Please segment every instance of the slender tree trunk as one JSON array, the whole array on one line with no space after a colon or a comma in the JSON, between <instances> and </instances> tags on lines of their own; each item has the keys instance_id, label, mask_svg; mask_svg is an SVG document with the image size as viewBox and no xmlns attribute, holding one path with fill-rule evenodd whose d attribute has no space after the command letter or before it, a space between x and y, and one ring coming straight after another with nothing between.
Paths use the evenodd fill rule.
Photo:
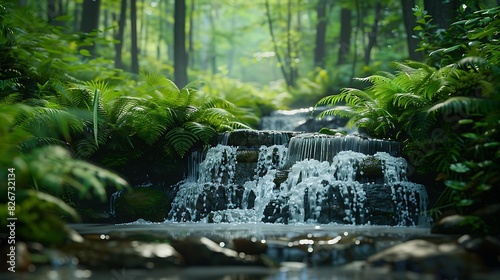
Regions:
<instances>
[{"instance_id":1,"label":"slender tree trunk","mask_svg":"<svg viewBox=\"0 0 500 280\"><path fill-rule=\"evenodd\" d=\"M337 65L341 65L347 62L349 57L351 41L352 27L352 9L342 8L340 12L341 25L338 58Z\"/></svg>"},{"instance_id":2,"label":"slender tree trunk","mask_svg":"<svg viewBox=\"0 0 500 280\"><path fill-rule=\"evenodd\" d=\"M73 19L73 32L75 33L79 31L81 11L80 13L80 6L81 4L75 2L74 4Z\"/></svg>"},{"instance_id":3,"label":"slender tree trunk","mask_svg":"<svg viewBox=\"0 0 500 280\"><path fill-rule=\"evenodd\" d=\"M156 49L156 57L157 61L161 61L161 46L163 39L163 21L164 21L162 5L162 1L159 1L158 5L159 13L159 24L158 28L159 30L158 37L158 41Z\"/></svg>"},{"instance_id":4,"label":"slender tree trunk","mask_svg":"<svg viewBox=\"0 0 500 280\"><path fill-rule=\"evenodd\" d=\"M372 26L372 28L368 35L368 43L365 49L364 64L368 66L371 60L371 51L376 44L378 32L378 25L381 17L382 5L381 0L378 0L375 7L375 13L374 20Z\"/></svg>"},{"instance_id":5,"label":"slender tree trunk","mask_svg":"<svg viewBox=\"0 0 500 280\"><path fill-rule=\"evenodd\" d=\"M195 64L194 58L194 38L193 40L194 34L194 19L195 5L196 1L195 0L191 0L191 4L189 18L189 24L188 45L188 61L192 68Z\"/></svg>"},{"instance_id":6,"label":"slender tree trunk","mask_svg":"<svg viewBox=\"0 0 500 280\"><path fill-rule=\"evenodd\" d=\"M85 35L97 29L98 29L99 20L100 6L101 0L84 0L83 4L82 17L80 30L85 34L82 39L86 39ZM94 58L96 55L95 44L91 38L92 42L91 45L82 47L81 49L86 49Z\"/></svg>"},{"instance_id":7,"label":"slender tree trunk","mask_svg":"<svg viewBox=\"0 0 500 280\"><path fill-rule=\"evenodd\" d=\"M273 21L271 17L270 11L269 2L270 1L266 0L265 3L267 20L270 33L276 57L278 61L278 64L287 85L288 86L292 86L292 83L290 78L286 70L278 48L276 38L274 32Z\"/></svg>"},{"instance_id":8,"label":"slender tree trunk","mask_svg":"<svg viewBox=\"0 0 500 280\"><path fill-rule=\"evenodd\" d=\"M186 5L185 0L176 0L174 6L174 80L178 87L183 87L187 84L188 80L187 73L187 63L186 45L185 47L186 39L186 33L185 29L186 19Z\"/></svg>"},{"instance_id":9,"label":"slender tree trunk","mask_svg":"<svg viewBox=\"0 0 500 280\"><path fill-rule=\"evenodd\" d=\"M292 69L292 52L291 23L292 15L291 10L291 6L292 0L288 0L287 3L287 10L286 31L286 36L287 40L286 42L287 50L285 56L285 62L289 69L289 72L290 86L293 86L295 78Z\"/></svg>"},{"instance_id":10,"label":"slender tree trunk","mask_svg":"<svg viewBox=\"0 0 500 280\"><path fill-rule=\"evenodd\" d=\"M130 16L131 24L131 72L135 74L139 74L138 55L138 51L137 30L137 15L136 0L130 0L130 8L131 18Z\"/></svg>"},{"instance_id":11,"label":"slender tree trunk","mask_svg":"<svg viewBox=\"0 0 500 280\"><path fill-rule=\"evenodd\" d=\"M138 43L140 47L139 48L138 52L144 56L147 56L148 33L148 30L147 21L145 17L145 2L144 0L140 0L141 6L142 7L140 17L140 24L139 33L141 38L138 38L139 43Z\"/></svg>"},{"instance_id":12,"label":"slender tree trunk","mask_svg":"<svg viewBox=\"0 0 500 280\"><path fill-rule=\"evenodd\" d=\"M124 68L122 60L122 53L123 41L125 25L126 18L127 4L127 0L121 0L120 13L118 21L118 29L115 33L114 38L118 41L115 45L115 68L122 69Z\"/></svg>"},{"instance_id":13,"label":"slender tree trunk","mask_svg":"<svg viewBox=\"0 0 500 280\"><path fill-rule=\"evenodd\" d=\"M49 23L53 23L54 20L57 16L56 5L56 0L47 0L47 20Z\"/></svg>"},{"instance_id":14,"label":"slender tree trunk","mask_svg":"<svg viewBox=\"0 0 500 280\"><path fill-rule=\"evenodd\" d=\"M314 65L320 67L324 67L324 60L326 53L326 40L327 22L327 18L326 14L327 10L327 0L319 0L316 7L317 18L316 29L316 39L314 55Z\"/></svg>"},{"instance_id":15,"label":"slender tree trunk","mask_svg":"<svg viewBox=\"0 0 500 280\"><path fill-rule=\"evenodd\" d=\"M354 47L352 64L351 73L351 77L350 81L352 82L355 75L355 71L358 57L357 54L357 39L359 31L361 28L362 22L362 18L361 13L360 4L359 0L355 0L356 10L356 27L354 37Z\"/></svg>"},{"instance_id":16,"label":"slender tree trunk","mask_svg":"<svg viewBox=\"0 0 500 280\"><path fill-rule=\"evenodd\" d=\"M217 51L216 36L216 32L215 19L213 13L217 13L217 9L210 9L209 14L210 34L211 34L210 39L210 47L209 56L212 68L212 74L216 74L218 72L217 69Z\"/></svg>"},{"instance_id":17,"label":"slender tree trunk","mask_svg":"<svg viewBox=\"0 0 500 280\"><path fill-rule=\"evenodd\" d=\"M411 8L415 7L415 0L401 0L403 19L406 33L408 49L409 57L410 60L421 61L423 60L423 53L416 51L418 47L419 41L417 38L414 38L414 28L416 24L416 19Z\"/></svg>"}]
</instances>

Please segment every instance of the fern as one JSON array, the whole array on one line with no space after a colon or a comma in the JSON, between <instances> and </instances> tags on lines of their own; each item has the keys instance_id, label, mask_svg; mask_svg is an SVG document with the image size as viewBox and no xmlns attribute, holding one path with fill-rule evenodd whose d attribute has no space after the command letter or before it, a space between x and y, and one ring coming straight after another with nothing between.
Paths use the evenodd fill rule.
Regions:
<instances>
[{"instance_id":1,"label":"fern","mask_svg":"<svg viewBox=\"0 0 500 280\"><path fill-rule=\"evenodd\" d=\"M186 130L192 132L196 137L196 138L201 140L206 144L208 144L210 140L214 139L212 138L217 134L216 130L212 127L208 125L203 124L196 122L187 122L183 124L183 126Z\"/></svg>"},{"instance_id":2,"label":"fern","mask_svg":"<svg viewBox=\"0 0 500 280\"><path fill-rule=\"evenodd\" d=\"M182 127L176 127L166 133L165 138L168 144L166 147L168 149L167 147L171 146L180 157L184 157L185 155L193 146L199 139L194 133Z\"/></svg>"},{"instance_id":3,"label":"fern","mask_svg":"<svg viewBox=\"0 0 500 280\"><path fill-rule=\"evenodd\" d=\"M444 115L455 113L459 113L471 115L472 114L486 114L494 110L499 107L500 103L495 100L490 100L479 98L460 96L456 96L458 97L453 97L438 103L433 106L426 111L429 113L440 113Z\"/></svg>"}]
</instances>

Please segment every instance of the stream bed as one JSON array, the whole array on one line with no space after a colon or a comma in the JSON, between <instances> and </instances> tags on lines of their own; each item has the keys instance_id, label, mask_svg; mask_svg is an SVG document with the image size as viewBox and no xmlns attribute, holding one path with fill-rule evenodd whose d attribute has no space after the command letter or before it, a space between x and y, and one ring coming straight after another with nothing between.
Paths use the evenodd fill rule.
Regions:
<instances>
[{"instance_id":1,"label":"stream bed","mask_svg":"<svg viewBox=\"0 0 500 280\"><path fill-rule=\"evenodd\" d=\"M378 252L410 240L418 239L435 240L438 244L450 241L453 237L431 234L428 227L315 224L299 223L291 225L259 223L222 223L218 224L196 223L153 223L141 220L132 223L122 224L70 224L71 228L80 234L85 240L80 245L64 246L60 252L52 252L51 264L39 266L32 272L0 273L1 279L103 279L124 280L147 279L330 279L446 279L433 274L420 273L403 268L368 265L367 259ZM476 279L495 279L495 274L490 278L484 275Z\"/></svg>"}]
</instances>

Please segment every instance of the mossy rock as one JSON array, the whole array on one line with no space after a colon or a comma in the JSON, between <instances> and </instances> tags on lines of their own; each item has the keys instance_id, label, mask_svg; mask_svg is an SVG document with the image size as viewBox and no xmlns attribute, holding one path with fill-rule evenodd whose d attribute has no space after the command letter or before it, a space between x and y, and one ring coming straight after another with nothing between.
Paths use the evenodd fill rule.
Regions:
<instances>
[{"instance_id":1,"label":"mossy rock","mask_svg":"<svg viewBox=\"0 0 500 280\"><path fill-rule=\"evenodd\" d=\"M242 150L237 153L237 162L240 163L257 163L258 161L259 151L257 150Z\"/></svg>"},{"instance_id":2,"label":"mossy rock","mask_svg":"<svg viewBox=\"0 0 500 280\"><path fill-rule=\"evenodd\" d=\"M116 216L117 222L130 222L142 219L153 222L162 222L167 214L169 205L167 195L163 191L148 187L137 187L126 191L116 199L115 206Z\"/></svg>"},{"instance_id":3,"label":"mossy rock","mask_svg":"<svg viewBox=\"0 0 500 280\"><path fill-rule=\"evenodd\" d=\"M333 129L324 127L319 130L320 135L321 134L331 135L338 136L342 135L344 136L348 134L346 132L335 129Z\"/></svg>"},{"instance_id":4,"label":"mossy rock","mask_svg":"<svg viewBox=\"0 0 500 280\"><path fill-rule=\"evenodd\" d=\"M374 156L368 156L360 162L359 169L360 175L364 176L365 177L374 177L383 176L382 169L382 163L380 159Z\"/></svg>"}]
</instances>

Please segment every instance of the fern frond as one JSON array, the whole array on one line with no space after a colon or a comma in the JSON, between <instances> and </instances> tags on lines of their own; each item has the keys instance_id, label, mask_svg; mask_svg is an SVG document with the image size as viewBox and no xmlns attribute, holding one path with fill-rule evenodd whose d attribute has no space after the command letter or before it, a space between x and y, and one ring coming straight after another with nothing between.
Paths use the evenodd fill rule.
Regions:
<instances>
[{"instance_id":1,"label":"fern frond","mask_svg":"<svg viewBox=\"0 0 500 280\"><path fill-rule=\"evenodd\" d=\"M429 100L419 95L418 95L411 93L398 93L393 95L393 104L399 107L405 108L405 109L410 106L418 107L421 106L425 105L429 103Z\"/></svg>"},{"instance_id":2,"label":"fern frond","mask_svg":"<svg viewBox=\"0 0 500 280\"><path fill-rule=\"evenodd\" d=\"M180 157L184 157L185 155L193 146L199 139L195 134L188 130L182 127L176 127L166 133L165 138L167 141L168 145L170 145Z\"/></svg>"},{"instance_id":3,"label":"fern frond","mask_svg":"<svg viewBox=\"0 0 500 280\"><path fill-rule=\"evenodd\" d=\"M202 111L200 118L205 124L205 122L215 126L215 127L221 124L222 123L226 123L237 118L229 112L221 108L209 108L207 109Z\"/></svg>"},{"instance_id":4,"label":"fern frond","mask_svg":"<svg viewBox=\"0 0 500 280\"><path fill-rule=\"evenodd\" d=\"M318 107L322 105L334 105L341 102L345 101L345 94L339 93L341 94L332 95L321 98L316 104L315 106L315 110Z\"/></svg>"},{"instance_id":5,"label":"fern frond","mask_svg":"<svg viewBox=\"0 0 500 280\"><path fill-rule=\"evenodd\" d=\"M50 137L30 137L24 141L19 145L21 150L26 152L31 151L37 148L54 145L55 146L59 146L67 148L70 147L68 143L59 139Z\"/></svg>"},{"instance_id":6,"label":"fern frond","mask_svg":"<svg viewBox=\"0 0 500 280\"><path fill-rule=\"evenodd\" d=\"M187 122L183 124L183 127L187 130L192 132L197 138L201 140L206 144L214 137L217 132L214 128L208 125L203 124L196 122Z\"/></svg>"},{"instance_id":7,"label":"fern frond","mask_svg":"<svg viewBox=\"0 0 500 280\"><path fill-rule=\"evenodd\" d=\"M71 133L83 133L83 122L72 114L65 110L41 107L37 107L34 113L26 117L23 121L21 125L24 129L33 133L37 136L52 135L54 136L60 133L66 141L70 141Z\"/></svg>"},{"instance_id":8,"label":"fern frond","mask_svg":"<svg viewBox=\"0 0 500 280\"><path fill-rule=\"evenodd\" d=\"M350 118L355 116L357 113L356 109L350 106L336 106L336 107L329 109L326 110L320 113L317 117L319 119L326 118L324 117L331 116L337 116Z\"/></svg>"},{"instance_id":9,"label":"fern frond","mask_svg":"<svg viewBox=\"0 0 500 280\"><path fill-rule=\"evenodd\" d=\"M434 113L439 112L444 114L457 113L462 113L471 114L475 113L486 114L496 109L500 104L494 100L491 100L471 97L457 96L448 99L442 102L436 104L427 110L428 113Z\"/></svg>"},{"instance_id":10,"label":"fern frond","mask_svg":"<svg viewBox=\"0 0 500 280\"><path fill-rule=\"evenodd\" d=\"M363 78L356 78L354 79L360 81L364 82L368 82L372 84L378 84L391 83L392 79L394 79L394 75L388 72L378 72L377 74L371 75L367 77Z\"/></svg>"}]
</instances>

